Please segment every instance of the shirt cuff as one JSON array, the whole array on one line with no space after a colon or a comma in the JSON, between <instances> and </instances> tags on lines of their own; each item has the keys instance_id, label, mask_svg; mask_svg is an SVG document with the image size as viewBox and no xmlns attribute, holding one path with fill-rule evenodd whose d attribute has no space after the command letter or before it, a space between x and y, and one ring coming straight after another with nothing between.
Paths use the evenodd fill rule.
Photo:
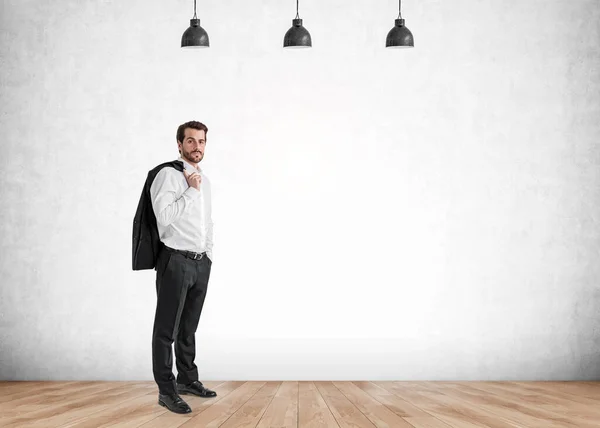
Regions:
<instances>
[{"instance_id":1,"label":"shirt cuff","mask_svg":"<svg viewBox=\"0 0 600 428\"><path fill-rule=\"evenodd\" d=\"M197 189L191 186L189 188L184 191L183 195L185 195L189 197L193 200L198 199L201 193L198 189Z\"/></svg>"}]
</instances>

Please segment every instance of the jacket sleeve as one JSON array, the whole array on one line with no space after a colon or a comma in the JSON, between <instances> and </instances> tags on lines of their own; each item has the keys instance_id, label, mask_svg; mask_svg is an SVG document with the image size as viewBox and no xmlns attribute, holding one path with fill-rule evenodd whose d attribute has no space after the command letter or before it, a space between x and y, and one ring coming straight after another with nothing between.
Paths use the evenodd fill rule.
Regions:
<instances>
[{"instance_id":1,"label":"jacket sleeve","mask_svg":"<svg viewBox=\"0 0 600 428\"><path fill-rule=\"evenodd\" d=\"M150 193L152 205L157 221L161 226L165 227L178 220L187 209L200 199L200 191L190 186L183 193L178 199L177 196L177 190L179 186L177 174L181 173L172 168L163 168L156 176L150 188Z\"/></svg>"}]
</instances>

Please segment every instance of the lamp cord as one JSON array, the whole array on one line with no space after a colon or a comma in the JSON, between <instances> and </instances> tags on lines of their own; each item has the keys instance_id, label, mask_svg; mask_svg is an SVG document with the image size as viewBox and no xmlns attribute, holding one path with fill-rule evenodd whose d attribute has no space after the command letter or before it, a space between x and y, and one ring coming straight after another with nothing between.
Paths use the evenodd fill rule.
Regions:
<instances>
[{"instance_id":1,"label":"lamp cord","mask_svg":"<svg viewBox=\"0 0 600 428\"><path fill-rule=\"evenodd\" d=\"M399 0L399 12L398 19L401 19L401 0Z\"/></svg>"},{"instance_id":2,"label":"lamp cord","mask_svg":"<svg viewBox=\"0 0 600 428\"><path fill-rule=\"evenodd\" d=\"M299 0L297 0L297 12L296 19L299 19L299 11L298 13L299 7Z\"/></svg>"},{"instance_id":3,"label":"lamp cord","mask_svg":"<svg viewBox=\"0 0 600 428\"><path fill-rule=\"evenodd\" d=\"M193 19L197 19L196 10L196 0L194 0L194 15Z\"/></svg>"}]
</instances>

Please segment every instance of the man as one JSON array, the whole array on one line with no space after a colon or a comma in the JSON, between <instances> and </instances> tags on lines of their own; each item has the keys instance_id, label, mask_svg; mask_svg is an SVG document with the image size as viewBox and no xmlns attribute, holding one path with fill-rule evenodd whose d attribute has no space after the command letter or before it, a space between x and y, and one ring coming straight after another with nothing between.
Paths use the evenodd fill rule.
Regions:
<instances>
[{"instance_id":1,"label":"man","mask_svg":"<svg viewBox=\"0 0 600 428\"><path fill-rule=\"evenodd\" d=\"M156 262L156 279L157 301L152 341L154 377L159 389L158 404L176 413L189 413L192 409L178 394L191 394L202 397L215 397L216 393L204 387L198 379L198 371L195 362L195 335L206 294L212 264L213 226L211 214L211 193L210 182L198 165L205 155L207 127L200 122L192 121L179 126L176 137L180 156L179 161L183 162L183 173L174 168L165 167L158 172L150 188L152 208L156 217L160 241L164 244ZM172 372L172 345L175 341L175 355L178 374L176 380Z\"/></svg>"}]
</instances>

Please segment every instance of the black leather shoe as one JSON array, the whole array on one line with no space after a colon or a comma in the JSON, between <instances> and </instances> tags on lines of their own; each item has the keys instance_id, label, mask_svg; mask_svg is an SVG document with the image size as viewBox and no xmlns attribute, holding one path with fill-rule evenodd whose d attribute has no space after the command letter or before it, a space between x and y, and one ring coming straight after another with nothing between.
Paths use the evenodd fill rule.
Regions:
<instances>
[{"instance_id":1,"label":"black leather shoe","mask_svg":"<svg viewBox=\"0 0 600 428\"><path fill-rule=\"evenodd\" d=\"M206 388L203 385L201 381L195 381L191 383L186 385L181 384L177 384L178 393L183 394L181 395L190 394L195 395L201 397L214 397L217 395L216 392Z\"/></svg>"},{"instance_id":2,"label":"black leather shoe","mask_svg":"<svg viewBox=\"0 0 600 428\"><path fill-rule=\"evenodd\" d=\"M183 414L185 413L189 413L192 411L188 404L177 394L159 394L158 404L162 406L175 413Z\"/></svg>"}]
</instances>

